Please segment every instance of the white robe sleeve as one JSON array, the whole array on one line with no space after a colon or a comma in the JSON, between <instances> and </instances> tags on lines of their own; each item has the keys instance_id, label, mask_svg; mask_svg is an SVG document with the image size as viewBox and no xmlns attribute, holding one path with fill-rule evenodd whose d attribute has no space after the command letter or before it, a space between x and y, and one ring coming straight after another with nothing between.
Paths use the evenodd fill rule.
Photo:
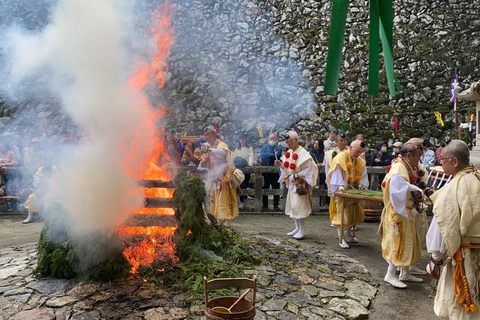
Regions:
<instances>
[{"instance_id":1,"label":"white robe sleeve","mask_svg":"<svg viewBox=\"0 0 480 320\"><path fill-rule=\"evenodd\" d=\"M390 202L395 212L408 219L408 214L406 210L406 205L407 197L409 190L410 184L406 181L399 175L395 174L390 178L389 193Z\"/></svg>"},{"instance_id":2,"label":"white robe sleeve","mask_svg":"<svg viewBox=\"0 0 480 320\"><path fill-rule=\"evenodd\" d=\"M361 189L368 189L369 185L368 175L367 173L367 169L365 168L362 173L361 175L361 179L360 184Z\"/></svg>"},{"instance_id":3,"label":"white robe sleeve","mask_svg":"<svg viewBox=\"0 0 480 320\"><path fill-rule=\"evenodd\" d=\"M313 179L315 172L315 167L316 165L312 162L314 161L308 161L308 160L304 162L306 163L304 167L301 171L297 173L299 177L303 177L308 184L313 187L314 186L316 185L316 181L313 181Z\"/></svg>"},{"instance_id":4,"label":"white robe sleeve","mask_svg":"<svg viewBox=\"0 0 480 320\"><path fill-rule=\"evenodd\" d=\"M249 166L253 166L254 160L254 154L253 149L251 146L248 151L248 162Z\"/></svg>"},{"instance_id":5,"label":"white robe sleeve","mask_svg":"<svg viewBox=\"0 0 480 320\"><path fill-rule=\"evenodd\" d=\"M276 181L280 183L285 181L284 180L283 178L285 174L285 171L283 165L279 166L280 171L280 175L278 181Z\"/></svg>"},{"instance_id":6,"label":"white robe sleeve","mask_svg":"<svg viewBox=\"0 0 480 320\"><path fill-rule=\"evenodd\" d=\"M427 234L426 239L427 251L432 254L432 255L435 260L439 260L443 259L444 255L446 252L446 247L435 217L433 217Z\"/></svg>"},{"instance_id":7,"label":"white robe sleeve","mask_svg":"<svg viewBox=\"0 0 480 320\"><path fill-rule=\"evenodd\" d=\"M333 171L330 178L330 186L331 190L330 191L332 194L337 191L341 188L345 188L346 182L343 175L343 170L339 167Z\"/></svg>"}]
</instances>

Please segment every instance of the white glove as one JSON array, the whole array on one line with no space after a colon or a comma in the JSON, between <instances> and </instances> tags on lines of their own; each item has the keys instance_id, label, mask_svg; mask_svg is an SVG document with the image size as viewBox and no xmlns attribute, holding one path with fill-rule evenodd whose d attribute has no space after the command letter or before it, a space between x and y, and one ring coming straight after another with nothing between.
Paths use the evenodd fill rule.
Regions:
<instances>
[{"instance_id":1,"label":"white glove","mask_svg":"<svg viewBox=\"0 0 480 320\"><path fill-rule=\"evenodd\" d=\"M415 221L416 215L417 217L418 212L416 208L412 208L410 212L410 219L411 221Z\"/></svg>"},{"instance_id":2,"label":"white glove","mask_svg":"<svg viewBox=\"0 0 480 320\"><path fill-rule=\"evenodd\" d=\"M408 191L413 192L418 191L422 193L423 196L423 190L415 185L411 184L409 184Z\"/></svg>"}]
</instances>

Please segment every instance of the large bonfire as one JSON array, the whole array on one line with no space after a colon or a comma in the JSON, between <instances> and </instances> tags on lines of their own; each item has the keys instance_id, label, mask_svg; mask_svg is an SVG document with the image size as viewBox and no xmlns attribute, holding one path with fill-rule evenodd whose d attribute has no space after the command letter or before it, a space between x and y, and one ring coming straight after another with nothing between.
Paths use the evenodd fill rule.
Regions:
<instances>
[{"instance_id":1,"label":"large bonfire","mask_svg":"<svg viewBox=\"0 0 480 320\"><path fill-rule=\"evenodd\" d=\"M149 112L142 112L144 116L137 125L131 139L125 142L123 148L125 157L124 166L125 174L134 180L171 181L173 174L169 167L170 159L164 142L161 136L162 131L157 128L158 123L168 114L168 107L164 105L156 108L150 105L148 95L153 87L155 93L163 88L166 82L165 75L168 70L167 62L174 39L172 24L173 9L167 1L158 12L154 13L153 18L155 25L151 30L155 38L155 52L150 63L137 61L134 73L129 80L128 85L139 92L142 98L141 103L138 107ZM117 230L120 237L135 238L137 241L130 241L123 253L132 266L132 273L138 270L139 266L152 263L157 260L168 260L174 262L178 260L175 254L176 248L172 240L177 224L166 226L119 226ZM157 198L165 199L172 198L174 190L169 188L139 188L129 190L128 195L134 197ZM135 210L134 215L154 215L161 219L165 217L173 217L174 213L173 208L157 208L143 207Z\"/></svg>"}]
</instances>

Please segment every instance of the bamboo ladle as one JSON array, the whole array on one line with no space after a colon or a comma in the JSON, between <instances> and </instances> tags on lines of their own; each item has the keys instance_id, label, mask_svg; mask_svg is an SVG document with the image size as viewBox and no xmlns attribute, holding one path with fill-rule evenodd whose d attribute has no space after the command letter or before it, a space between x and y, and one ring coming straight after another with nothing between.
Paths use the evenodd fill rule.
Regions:
<instances>
[{"instance_id":1,"label":"bamboo ladle","mask_svg":"<svg viewBox=\"0 0 480 320\"><path fill-rule=\"evenodd\" d=\"M251 288L247 290L228 308L221 306L217 306L212 308L212 310L223 313L231 313L231 310L247 295L251 290Z\"/></svg>"}]
</instances>

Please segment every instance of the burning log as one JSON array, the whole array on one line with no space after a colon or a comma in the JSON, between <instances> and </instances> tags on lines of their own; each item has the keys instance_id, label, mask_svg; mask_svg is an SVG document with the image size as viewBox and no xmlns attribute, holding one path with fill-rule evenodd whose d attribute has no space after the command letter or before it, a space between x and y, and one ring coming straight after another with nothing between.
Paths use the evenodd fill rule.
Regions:
<instances>
[{"instance_id":1,"label":"burning log","mask_svg":"<svg viewBox=\"0 0 480 320\"><path fill-rule=\"evenodd\" d=\"M124 227L134 227L132 226L146 227L153 226L165 228L166 227L172 227L177 225L177 220L175 216L169 215L144 214L142 215L135 215L129 219L124 223Z\"/></svg>"},{"instance_id":2,"label":"burning log","mask_svg":"<svg viewBox=\"0 0 480 320\"><path fill-rule=\"evenodd\" d=\"M145 201L145 207L150 208L172 208L174 207L174 203L172 198L146 198Z\"/></svg>"},{"instance_id":3,"label":"burning log","mask_svg":"<svg viewBox=\"0 0 480 320\"><path fill-rule=\"evenodd\" d=\"M174 182L172 181L149 180L138 180L138 182L139 186L147 188L175 188Z\"/></svg>"}]
</instances>

